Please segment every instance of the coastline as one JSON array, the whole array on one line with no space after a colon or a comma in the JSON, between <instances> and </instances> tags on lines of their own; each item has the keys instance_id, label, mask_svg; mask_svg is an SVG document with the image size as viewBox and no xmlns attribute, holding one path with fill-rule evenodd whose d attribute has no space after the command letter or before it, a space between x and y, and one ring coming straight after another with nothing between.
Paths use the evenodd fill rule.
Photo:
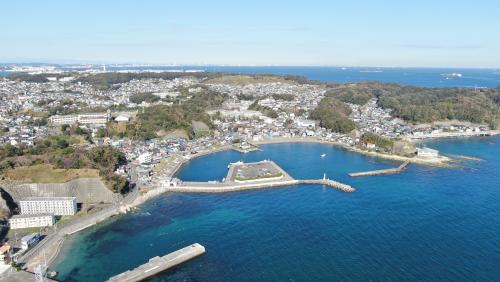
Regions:
<instances>
[{"instance_id":1,"label":"coastline","mask_svg":"<svg viewBox=\"0 0 500 282\"><path fill-rule=\"evenodd\" d=\"M453 167L447 163L453 160L447 157L441 157L437 159L411 158L402 156L387 154L376 152L363 150L340 143L322 139L314 138L292 137L288 138L276 138L252 142L252 144L259 145L271 144L288 143L315 143L322 144L331 145L350 151L365 155L372 157L396 161L407 162L423 165L438 167L451 168L449 167Z\"/></svg>"},{"instance_id":2,"label":"coastline","mask_svg":"<svg viewBox=\"0 0 500 282\"><path fill-rule=\"evenodd\" d=\"M127 195L121 203L117 206L110 207L106 214L98 218L99 214L88 215L86 219L89 224L79 228L74 228L69 232L63 232L59 234L62 230L53 235L58 238L48 238L47 242L43 243L41 247L44 247L50 250L47 262L50 267L60 253L65 237L69 235L73 235L77 232L107 220L114 216L125 213L160 195L170 192L176 192L168 187L151 187L151 189L141 194L136 190ZM449 163L451 159L447 158L437 161L418 159L367 151L356 148L340 143L312 137L308 138L298 137L292 137L288 138L282 137L251 142L252 145L281 144L282 143L315 143L335 146L340 148L372 157L396 161L406 161L417 164L448 168L452 167ZM183 166L191 160L215 153L234 149L233 145L225 145L214 148L191 155L187 157L182 157L180 162L171 171L170 176L173 177L179 170ZM38 250L39 253L46 253L48 250ZM102 210L100 214L105 213ZM55 249L54 242L56 243Z\"/></svg>"}]
</instances>

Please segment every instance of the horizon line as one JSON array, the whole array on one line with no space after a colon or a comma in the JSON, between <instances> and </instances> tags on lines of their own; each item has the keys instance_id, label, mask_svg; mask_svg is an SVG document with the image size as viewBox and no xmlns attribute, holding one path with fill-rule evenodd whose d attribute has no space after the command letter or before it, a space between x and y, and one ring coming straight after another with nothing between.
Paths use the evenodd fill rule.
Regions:
<instances>
[{"instance_id":1,"label":"horizon line","mask_svg":"<svg viewBox=\"0 0 500 282\"><path fill-rule=\"evenodd\" d=\"M72 63L38 61L34 61L28 62L4 62L0 61L0 65L28 65L33 64L56 65L64 66L77 65L104 65L127 66L133 66L176 67L314 67L337 68L403 68L426 69L492 69L490 70L500 69L500 66L496 67L476 66L404 66L370 65L347 65L323 64L325 65L317 64L310 64L299 65L289 64L291 65L283 64L203 64L199 63L187 64L165 63L134 63L126 62L120 63L112 62L76 62Z\"/></svg>"}]
</instances>

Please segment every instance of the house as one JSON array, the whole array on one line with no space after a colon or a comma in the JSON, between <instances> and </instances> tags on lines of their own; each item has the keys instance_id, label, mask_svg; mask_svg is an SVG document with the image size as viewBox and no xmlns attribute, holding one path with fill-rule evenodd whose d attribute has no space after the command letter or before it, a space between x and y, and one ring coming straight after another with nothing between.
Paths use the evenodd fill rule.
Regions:
<instances>
[{"instance_id":1,"label":"house","mask_svg":"<svg viewBox=\"0 0 500 282\"><path fill-rule=\"evenodd\" d=\"M35 245L39 242L41 238L39 233L33 233L23 237L21 240L21 249L26 250Z\"/></svg>"},{"instance_id":2,"label":"house","mask_svg":"<svg viewBox=\"0 0 500 282\"><path fill-rule=\"evenodd\" d=\"M129 115L123 114L121 114L119 115L115 118L116 123L117 122L129 122L131 118Z\"/></svg>"},{"instance_id":3,"label":"house","mask_svg":"<svg viewBox=\"0 0 500 282\"><path fill-rule=\"evenodd\" d=\"M367 143L366 146L367 149L376 149L376 144L371 143Z\"/></svg>"},{"instance_id":4,"label":"house","mask_svg":"<svg viewBox=\"0 0 500 282\"><path fill-rule=\"evenodd\" d=\"M429 158L434 158L438 157L439 153L438 151L430 148L425 147L423 148L417 148L417 156Z\"/></svg>"},{"instance_id":5,"label":"house","mask_svg":"<svg viewBox=\"0 0 500 282\"><path fill-rule=\"evenodd\" d=\"M310 120L298 119L296 123L297 123L297 126L307 128L315 128L316 124L317 123L313 120Z\"/></svg>"},{"instance_id":6,"label":"house","mask_svg":"<svg viewBox=\"0 0 500 282\"><path fill-rule=\"evenodd\" d=\"M11 261L11 251L12 249L10 245L8 244L3 244L0 248L0 264L9 265L10 265Z\"/></svg>"}]
</instances>

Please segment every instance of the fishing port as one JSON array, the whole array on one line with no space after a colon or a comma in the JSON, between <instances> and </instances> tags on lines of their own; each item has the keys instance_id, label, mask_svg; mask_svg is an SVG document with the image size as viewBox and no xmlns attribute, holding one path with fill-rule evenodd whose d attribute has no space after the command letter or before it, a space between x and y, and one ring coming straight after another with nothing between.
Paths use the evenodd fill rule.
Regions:
<instances>
[{"instance_id":1,"label":"fishing port","mask_svg":"<svg viewBox=\"0 0 500 282\"><path fill-rule=\"evenodd\" d=\"M328 179L325 174L322 179L295 179L291 176L274 162L269 160L265 160L260 162L246 163L241 162L231 163L228 167L228 172L226 177L223 181L193 182L188 182L170 183L166 190L170 192L214 193L230 192L254 189L259 189L279 187L290 186L302 184L316 184L325 185L339 190L345 192L353 192L356 190L352 186L334 180Z\"/></svg>"}]
</instances>

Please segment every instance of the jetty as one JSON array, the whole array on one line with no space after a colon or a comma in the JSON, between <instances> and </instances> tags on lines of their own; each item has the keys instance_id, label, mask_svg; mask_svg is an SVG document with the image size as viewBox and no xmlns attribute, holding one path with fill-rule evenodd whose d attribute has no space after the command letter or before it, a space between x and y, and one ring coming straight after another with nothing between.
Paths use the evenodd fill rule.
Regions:
<instances>
[{"instance_id":1,"label":"jetty","mask_svg":"<svg viewBox=\"0 0 500 282\"><path fill-rule=\"evenodd\" d=\"M315 180L299 180L300 185L301 184L318 184L332 187L341 190L341 191L351 193L357 191L352 186L336 181L324 177L323 179Z\"/></svg>"},{"instance_id":2,"label":"jetty","mask_svg":"<svg viewBox=\"0 0 500 282\"><path fill-rule=\"evenodd\" d=\"M141 281L187 261L203 254L206 252L205 248L201 245L196 243L161 257L154 257L144 264L132 270L127 271L112 277L107 280L109 282L130 282Z\"/></svg>"},{"instance_id":3,"label":"jetty","mask_svg":"<svg viewBox=\"0 0 500 282\"><path fill-rule=\"evenodd\" d=\"M329 179L324 175L322 179L309 179L303 180L295 179L275 163L268 160L252 163L237 162L230 164L226 178L222 182L218 181L198 182L183 182L163 188L170 192L207 193L219 193L240 191L254 189L262 189L297 185L302 184L318 184L328 186L346 192L354 192L355 190L352 186L336 181Z\"/></svg>"},{"instance_id":4,"label":"jetty","mask_svg":"<svg viewBox=\"0 0 500 282\"><path fill-rule=\"evenodd\" d=\"M360 172L349 173L349 176L354 177L370 176L379 175L383 175L394 174L399 173L404 170L409 163L409 161L406 161L399 166L395 168L384 169L380 170L374 170L370 171Z\"/></svg>"}]
</instances>

